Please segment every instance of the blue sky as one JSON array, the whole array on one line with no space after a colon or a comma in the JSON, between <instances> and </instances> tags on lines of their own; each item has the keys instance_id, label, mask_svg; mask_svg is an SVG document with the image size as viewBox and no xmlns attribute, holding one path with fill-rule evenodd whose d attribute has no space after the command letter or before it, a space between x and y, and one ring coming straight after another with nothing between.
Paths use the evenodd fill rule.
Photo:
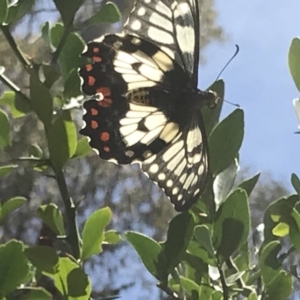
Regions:
<instances>
[{"instance_id":1,"label":"blue sky","mask_svg":"<svg viewBox=\"0 0 300 300\"><path fill-rule=\"evenodd\" d=\"M219 72L233 54L235 50L235 44L240 45L240 52L222 75L225 82L225 100L240 104L245 113L245 136L240 155L241 168L250 166L253 171L268 171L278 180L282 181L290 188L290 176L293 171L300 176L300 135L293 134L297 129L297 121L291 100L299 96L289 72L287 60L288 50L292 39L300 34L299 20L300 10L300 4L298 0L283 1L261 0L244 1L240 0L225 1L221 0L216 0L215 4L218 12L218 22L224 29L228 37L225 44L213 43L205 49L207 64L200 67L200 88L205 88L212 83ZM236 108L228 104L224 104L223 117Z\"/></svg>"}]
</instances>

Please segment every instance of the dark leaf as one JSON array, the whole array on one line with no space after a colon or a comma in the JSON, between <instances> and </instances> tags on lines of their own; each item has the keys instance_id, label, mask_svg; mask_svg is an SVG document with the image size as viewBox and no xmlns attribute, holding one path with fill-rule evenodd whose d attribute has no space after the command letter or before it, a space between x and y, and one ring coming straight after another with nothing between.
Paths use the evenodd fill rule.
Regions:
<instances>
[{"instance_id":1,"label":"dark leaf","mask_svg":"<svg viewBox=\"0 0 300 300\"><path fill-rule=\"evenodd\" d=\"M29 271L28 262L23 252L24 244L16 240L12 240L6 244L0 246L0 296L3 297L12 291L19 286L27 275Z\"/></svg>"},{"instance_id":2,"label":"dark leaf","mask_svg":"<svg viewBox=\"0 0 300 300\"><path fill-rule=\"evenodd\" d=\"M10 145L10 127L7 113L3 110L0 109L0 149Z\"/></svg>"},{"instance_id":3,"label":"dark leaf","mask_svg":"<svg viewBox=\"0 0 300 300\"><path fill-rule=\"evenodd\" d=\"M48 143L50 155L51 162L54 169L58 170L62 168L65 164L74 154L76 150L77 145L77 141L76 132L75 126L71 118L70 111L63 111L50 128L48 134Z\"/></svg>"},{"instance_id":4,"label":"dark leaf","mask_svg":"<svg viewBox=\"0 0 300 300\"><path fill-rule=\"evenodd\" d=\"M54 249L50 247L46 246L36 246L25 249L24 253L31 262L39 271L54 274L58 272L58 268L59 258Z\"/></svg>"}]
</instances>

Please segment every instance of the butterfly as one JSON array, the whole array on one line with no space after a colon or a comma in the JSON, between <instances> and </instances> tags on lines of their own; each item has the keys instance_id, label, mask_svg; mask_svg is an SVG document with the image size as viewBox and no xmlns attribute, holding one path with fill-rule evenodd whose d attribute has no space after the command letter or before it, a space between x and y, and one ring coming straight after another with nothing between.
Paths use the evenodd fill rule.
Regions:
<instances>
[{"instance_id":1,"label":"butterfly","mask_svg":"<svg viewBox=\"0 0 300 300\"><path fill-rule=\"evenodd\" d=\"M83 55L91 61L78 70L82 80L82 91L92 98L84 103L85 112L83 118L85 126L80 132L89 138L90 146L98 152L100 158L122 164L140 163L141 168L152 181L157 183L169 198L178 212L189 209L199 198L204 189L208 173L208 145L201 110L205 105L214 106L217 101L217 93L210 91L202 91L197 88L199 56L199 10L197 0L137 0L121 34L109 34L89 43Z\"/></svg>"}]
</instances>

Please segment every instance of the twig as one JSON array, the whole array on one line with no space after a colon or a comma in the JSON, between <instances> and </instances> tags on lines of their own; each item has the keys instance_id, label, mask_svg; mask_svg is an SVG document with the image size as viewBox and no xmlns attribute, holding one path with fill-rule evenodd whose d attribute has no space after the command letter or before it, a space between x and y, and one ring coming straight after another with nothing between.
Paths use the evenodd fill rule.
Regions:
<instances>
[{"instance_id":1,"label":"twig","mask_svg":"<svg viewBox=\"0 0 300 300\"><path fill-rule=\"evenodd\" d=\"M221 267L221 264L218 257L217 259L217 263L218 267L217 265L220 274L220 278L223 292L223 299L225 300L229 300L229 293L228 286L227 286L224 273Z\"/></svg>"},{"instance_id":2,"label":"twig","mask_svg":"<svg viewBox=\"0 0 300 300\"><path fill-rule=\"evenodd\" d=\"M20 88L16 85L8 78L3 74L0 74L0 81L1 81L8 87L18 95L30 105L30 100L26 95L21 92Z\"/></svg>"},{"instance_id":3,"label":"twig","mask_svg":"<svg viewBox=\"0 0 300 300\"><path fill-rule=\"evenodd\" d=\"M10 32L8 25L0 25L0 28L2 32L9 44L11 48L19 60L25 68L25 69L29 69L32 67L30 63L25 57L22 53L15 41L13 37Z\"/></svg>"},{"instance_id":4,"label":"twig","mask_svg":"<svg viewBox=\"0 0 300 300\"><path fill-rule=\"evenodd\" d=\"M71 198L68 191L64 175L61 169L60 171L56 171L56 180L65 206L68 223L68 229L69 233L68 234L67 239L71 247L73 256L77 261L80 257L80 239L78 230L76 222L76 209L72 199Z\"/></svg>"},{"instance_id":5,"label":"twig","mask_svg":"<svg viewBox=\"0 0 300 300\"><path fill-rule=\"evenodd\" d=\"M165 292L168 296L172 297L172 299L176 300L180 300L180 299L176 293L174 292L167 286L162 283L158 283L157 286L159 288Z\"/></svg>"}]
</instances>

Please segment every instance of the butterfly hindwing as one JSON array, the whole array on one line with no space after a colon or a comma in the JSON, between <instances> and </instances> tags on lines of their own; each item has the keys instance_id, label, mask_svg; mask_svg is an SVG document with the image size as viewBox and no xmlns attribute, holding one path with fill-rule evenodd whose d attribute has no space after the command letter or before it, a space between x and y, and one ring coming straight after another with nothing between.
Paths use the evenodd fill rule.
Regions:
<instances>
[{"instance_id":1,"label":"butterfly hindwing","mask_svg":"<svg viewBox=\"0 0 300 300\"><path fill-rule=\"evenodd\" d=\"M168 147L162 150L159 155L155 155L144 162L142 166L143 171L148 175L150 179L157 183L164 191L174 205L177 211L182 211L189 208L193 203L199 199L200 195L203 191L207 177L208 165L207 142L204 134L198 126L194 123L195 127L186 128L181 134L176 137Z\"/></svg>"}]
</instances>

